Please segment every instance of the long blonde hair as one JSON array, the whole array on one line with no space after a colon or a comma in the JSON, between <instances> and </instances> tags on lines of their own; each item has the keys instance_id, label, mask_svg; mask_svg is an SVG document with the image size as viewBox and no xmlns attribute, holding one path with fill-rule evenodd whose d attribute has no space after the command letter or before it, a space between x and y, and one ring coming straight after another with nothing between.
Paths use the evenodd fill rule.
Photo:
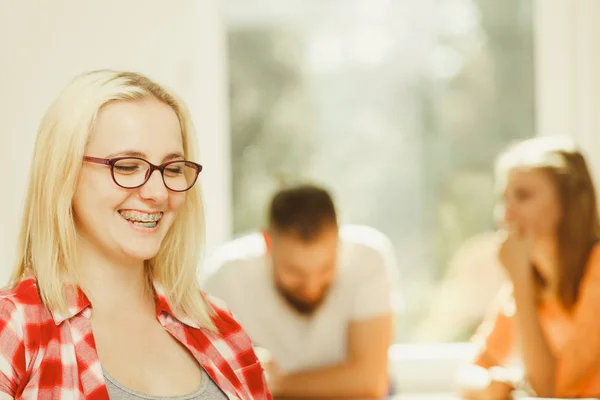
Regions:
<instances>
[{"instance_id":1,"label":"long blonde hair","mask_svg":"<svg viewBox=\"0 0 600 400\"><path fill-rule=\"evenodd\" d=\"M17 263L11 279L12 285L16 285L24 276L32 273L36 276L42 299L46 307L64 312L66 308L63 287L66 279L75 279L79 285L77 269L77 237L72 204L87 142L99 112L108 102L131 101L154 98L170 106L176 113L180 122L184 152L187 159L194 160L198 157L195 133L188 110L182 101L172 92L141 74L108 70L97 70L79 75L65 88L51 105L41 121L35 144L18 244ZM178 311L186 314L208 329L215 330L211 317L211 310L197 286L196 271L204 238L204 213L201 188L198 183L186 193L186 198L157 255L146 262L148 277L156 281L164 288L168 301Z\"/></svg>"},{"instance_id":2,"label":"long blonde hair","mask_svg":"<svg viewBox=\"0 0 600 400\"><path fill-rule=\"evenodd\" d=\"M562 136L551 136L531 139L521 142L500 156L497 165L497 180L502 186L508 171L516 167L542 170L550 176L556 187L560 203L562 215L558 229L558 252L559 256L558 295L563 306L567 309L571 309L577 301L580 284L585 272L591 250L600 241L600 224L596 194L592 178L584 157L570 138Z\"/></svg>"}]
</instances>

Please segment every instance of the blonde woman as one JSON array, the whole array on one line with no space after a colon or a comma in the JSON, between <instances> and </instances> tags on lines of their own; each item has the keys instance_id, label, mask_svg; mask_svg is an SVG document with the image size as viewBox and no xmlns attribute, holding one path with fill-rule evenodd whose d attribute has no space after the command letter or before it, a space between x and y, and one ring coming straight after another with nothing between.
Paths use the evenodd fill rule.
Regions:
<instances>
[{"instance_id":1,"label":"blonde woman","mask_svg":"<svg viewBox=\"0 0 600 400\"><path fill-rule=\"evenodd\" d=\"M53 103L42 120L35 146L19 242L18 264L12 278L12 286L0 295L0 398L87 399L172 399L270 399L261 368L247 335L223 305L204 295L195 284L196 268L204 227L200 188L195 183L202 168L196 161L195 135L186 107L173 93L140 74L105 70L83 74L70 83Z\"/></svg>"},{"instance_id":2,"label":"blonde woman","mask_svg":"<svg viewBox=\"0 0 600 400\"><path fill-rule=\"evenodd\" d=\"M539 397L600 397L600 227L595 190L584 157L566 137L547 137L524 141L500 157L498 168L498 179L503 192L504 202L503 222L507 231L501 241L498 257L511 282L501 302L482 326L474 340L480 347L474 364L488 371L489 384L484 388L467 393L467 397L484 399L507 398L517 383L505 367L516 361L523 367L527 384Z\"/></svg>"}]
</instances>

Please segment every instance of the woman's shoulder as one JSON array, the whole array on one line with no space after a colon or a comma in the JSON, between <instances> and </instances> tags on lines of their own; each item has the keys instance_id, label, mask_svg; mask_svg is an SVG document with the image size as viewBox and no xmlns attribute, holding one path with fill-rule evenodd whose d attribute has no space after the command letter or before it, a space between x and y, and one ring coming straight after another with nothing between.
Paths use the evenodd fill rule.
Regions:
<instances>
[{"instance_id":1,"label":"woman's shoulder","mask_svg":"<svg viewBox=\"0 0 600 400\"><path fill-rule=\"evenodd\" d=\"M588 265L590 266L594 266L594 269L600 269L600 242L594 245L591 249L589 253L588 260Z\"/></svg>"},{"instance_id":2,"label":"woman's shoulder","mask_svg":"<svg viewBox=\"0 0 600 400\"><path fill-rule=\"evenodd\" d=\"M239 362L243 359L243 364L251 364L258 361L254 353L252 341L248 334L237 320L225 301L217 297L204 293L205 298L212 310L212 319L217 331L214 335L213 340L226 343L236 356Z\"/></svg>"},{"instance_id":3,"label":"woman's shoulder","mask_svg":"<svg viewBox=\"0 0 600 400\"><path fill-rule=\"evenodd\" d=\"M11 323L15 328L19 325L30 325L38 320L44 309L44 305L40 297L35 278L31 277L26 277L13 286L0 289L0 320L3 326L0 329L3 329L7 321L11 321Z\"/></svg>"},{"instance_id":4,"label":"woman's shoulder","mask_svg":"<svg viewBox=\"0 0 600 400\"><path fill-rule=\"evenodd\" d=\"M213 323L214 323L220 332L226 332L229 330L239 330L241 327L230 308L224 300L208 293L203 292L204 297L211 311Z\"/></svg>"},{"instance_id":5,"label":"woman's shoulder","mask_svg":"<svg viewBox=\"0 0 600 400\"><path fill-rule=\"evenodd\" d=\"M598 291L600 288L600 244L596 244L590 251L586 268L585 273L583 277L582 283L582 287L595 287Z\"/></svg>"},{"instance_id":6,"label":"woman's shoulder","mask_svg":"<svg viewBox=\"0 0 600 400\"><path fill-rule=\"evenodd\" d=\"M38 291L36 282L34 278L25 278L12 287L0 289L0 361L0 372L11 376L15 373L22 374L26 368L25 350L30 349L37 337L36 333L45 310ZM3 365L10 365L12 369L4 371Z\"/></svg>"},{"instance_id":7,"label":"woman's shoulder","mask_svg":"<svg viewBox=\"0 0 600 400\"><path fill-rule=\"evenodd\" d=\"M11 304L15 305L19 308L30 306L31 307L38 307L43 306L39 293L36 279L32 277L25 277L14 285L0 289L0 303L3 308Z\"/></svg>"},{"instance_id":8,"label":"woman's shoulder","mask_svg":"<svg viewBox=\"0 0 600 400\"><path fill-rule=\"evenodd\" d=\"M0 290L0 332L4 332L9 324L15 328L16 328L23 324L20 323L16 323L24 313L20 312L21 307L19 307L20 303L18 294L15 288L4 288Z\"/></svg>"},{"instance_id":9,"label":"woman's shoulder","mask_svg":"<svg viewBox=\"0 0 600 400\"><path fill-rule=\"evenodd\" d=\"M212 310L212 319L217 329L219 337L227 341L231 341L238 348L243 351L247 348L252 348L252 342L249 336L237 319L225 301L215 296L209 294L205 294L205 297L209 304Z\"/></svg>"}]
</instances>

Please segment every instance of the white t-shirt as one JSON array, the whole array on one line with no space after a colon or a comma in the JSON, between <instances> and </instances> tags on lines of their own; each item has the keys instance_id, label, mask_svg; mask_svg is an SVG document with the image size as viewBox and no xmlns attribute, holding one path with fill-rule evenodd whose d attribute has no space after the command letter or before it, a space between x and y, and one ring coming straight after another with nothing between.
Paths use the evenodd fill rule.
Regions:
<instances>
[{"instance_id":1,"label":"white t-shirt","mask_svg":"<svg viewBox=\"0 0 600 400\"><path fill-rule=\"evenodd\" d=\"M393 249L387 237L375 229L363 226L343 225L340 229L340 246L338 252L337 275L324 302L311 317L302 316L293 311L279 295L274 285L270 262L262 233L255 233L234 240L219 248L207 263L205 271L207 275L202 286L205 291L224 300L257 346L263 347L271 352L280 369L287 373L330 365L343 362L347 356L348 324L353 321L359 321L390 314L392 310L390 291L391 282L398 272Z\"/></svg>"}]
</instances>

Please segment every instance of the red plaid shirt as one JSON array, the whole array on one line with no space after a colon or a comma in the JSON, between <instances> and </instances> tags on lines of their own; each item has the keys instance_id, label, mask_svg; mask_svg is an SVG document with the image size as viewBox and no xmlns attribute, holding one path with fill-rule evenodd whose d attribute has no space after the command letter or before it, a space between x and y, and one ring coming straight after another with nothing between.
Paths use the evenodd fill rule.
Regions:
<instances>
[{"instance_id":1,"label":"red plaid shirt","mask_svg":"<svg viewBox=\"0 0 600 400\"><path fill-rule=\"evenodd\" d=\"M42 303L34 278L25 278L14 289L0 291L0 399L108 399L102 368L97 355L90 319L91 303L80 289L67 291L68 315L48 311ZM213 318L220 334L200 328L198 324L185 316L175 316L159 285L155 284L157 317L162 326L187 348L229 399L270 400L262 368L253 350L251 340L223 304L212 298L208 298L217 313Z\"/></svg>"}]
</instances>

